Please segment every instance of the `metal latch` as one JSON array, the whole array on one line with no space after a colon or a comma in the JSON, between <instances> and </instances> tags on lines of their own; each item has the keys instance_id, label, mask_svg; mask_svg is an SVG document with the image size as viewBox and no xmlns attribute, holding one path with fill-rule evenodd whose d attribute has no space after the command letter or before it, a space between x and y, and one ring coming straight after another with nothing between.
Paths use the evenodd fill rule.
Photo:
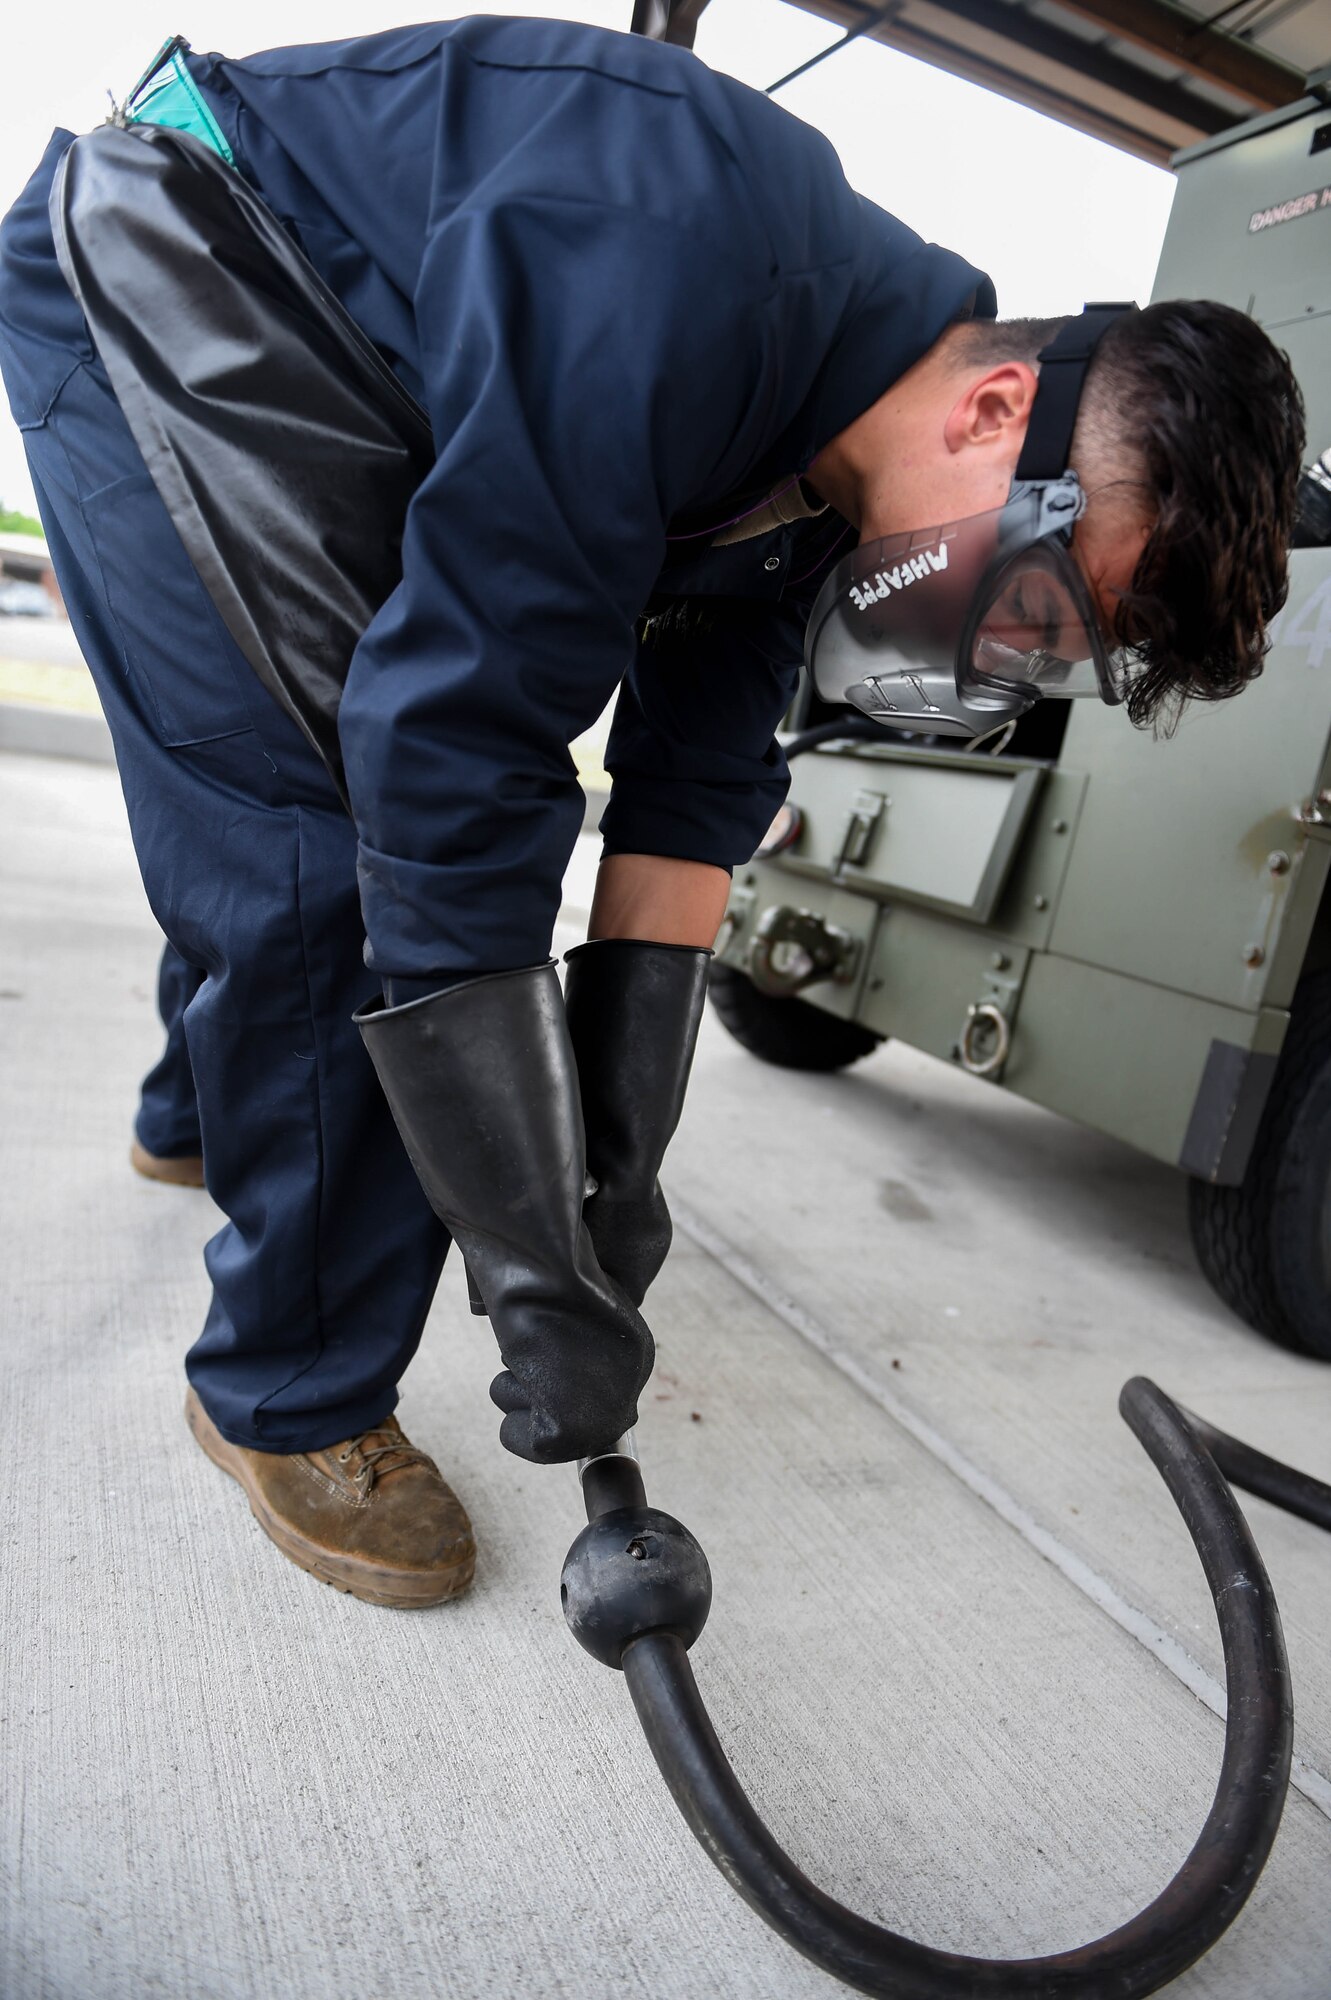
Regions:
<instances>
[{"instance_id":1,"label":"metal latch","mask_svg":"<svg viewBox=\"0 0 1331 2000\"><path fill-rule=\"evenodd\" d=\"M890 801L887 795L869 790L861 790L853 796L847 820L843 828L836 858L831 871L833 878L839 877L847 866L861 867L866 864L880 820Z\"/></svg>"},{"instance_id":2,"label":"metal latch","mask_svg":"<svg viewBox=\"0 0 1331 2000\"><path fill-rule=\"evenodd\" d=\"M968 1005L965 1021L958 1045L958 1055L962 1067L971 1074L979 1077L994 1078L1001 1073L1010 1052L1011 1032L1007 1017L999 1006L991 1002Z\"/></svg>"},{"instance_id":3,"label":"metal latch","mask_svg":"<svg viewBox=\"0 0 1331 2000\"><path fill-rule=\"evenodd\" d=\"M760 919L748 948L747 973L758 990L773 997L788 997L826 979L843 985L853 981L860 957L861 941L849 932L827 924L816 912L782 905L769 908Z\"/></svg>"}]
</instances>

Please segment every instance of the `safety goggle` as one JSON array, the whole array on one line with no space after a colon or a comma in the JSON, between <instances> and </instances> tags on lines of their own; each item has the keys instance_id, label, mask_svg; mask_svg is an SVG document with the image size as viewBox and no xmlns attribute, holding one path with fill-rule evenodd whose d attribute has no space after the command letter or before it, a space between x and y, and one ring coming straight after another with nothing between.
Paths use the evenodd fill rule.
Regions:
<instances>
[{"instance_id":1,"label":"safety goggle","mask_svg":"<svg viewBox=\"0 0 1331 2000\"><path fill-rule=\"evenodd\" d=\"M1121 702L1133 667L1132 655L1103 634L1093 597L1073 551L1073 532L1087 499L1076 475L1065 467L1082 382L1096 343L1123 307L1093 307L1061 333L1042 355L1041 383L1013 487L1003 507L953 523L860 545L835 568L818 594L806 635L806 661L819 694L829 701L848 703L887 725L946 735L976 736L1019 716L1044 695Z\"/></svg>"}]
</instances>

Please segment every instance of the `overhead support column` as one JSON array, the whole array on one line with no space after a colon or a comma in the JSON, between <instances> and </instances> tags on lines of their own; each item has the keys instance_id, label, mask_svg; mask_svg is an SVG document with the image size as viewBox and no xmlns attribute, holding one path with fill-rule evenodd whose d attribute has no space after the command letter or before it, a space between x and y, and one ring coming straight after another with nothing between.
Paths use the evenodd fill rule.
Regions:
<instances>
[{"instance_id":1,"label":"overhead support column","mask_svg":"<svg viewBox=\"0 0 1331 2000\"><path fill-rule=\"evenodd\" d=\"M708 0L634 0L631 31L649 38L689 49L693 47L699 18Z\"/></svg>"}]
</instances>

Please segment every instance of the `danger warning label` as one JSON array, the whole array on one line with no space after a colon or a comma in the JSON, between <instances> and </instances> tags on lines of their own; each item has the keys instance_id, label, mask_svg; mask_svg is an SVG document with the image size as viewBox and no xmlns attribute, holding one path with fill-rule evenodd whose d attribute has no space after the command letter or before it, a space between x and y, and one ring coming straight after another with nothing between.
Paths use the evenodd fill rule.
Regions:
<instances>
[{"instance_id":1,"label":"danger warning label","mask_svg":"<svg viewBox=\"0 0 1331 2000\"><path fill-rule=\"evenodd\" d=\"M1321 208L1331 208L1331 185L1307 193L1253 213L1248 224L1248 233L1257 233L1272 227L1301 218Z\"/></svg>"}]
</instances>

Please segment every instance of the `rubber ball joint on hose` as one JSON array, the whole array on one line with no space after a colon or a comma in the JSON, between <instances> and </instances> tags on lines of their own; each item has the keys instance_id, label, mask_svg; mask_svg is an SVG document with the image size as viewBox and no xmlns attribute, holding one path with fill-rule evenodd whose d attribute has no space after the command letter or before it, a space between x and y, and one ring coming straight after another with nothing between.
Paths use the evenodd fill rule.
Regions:
<instances>
[{"instance_id":1,"label":"rubber ball joint on hose","mask_svg":"<svg viewBox=\"0 0 1331 2000\"><path fill-rule=\"evenodd\" d=\"M621 1669L625 1648L648 1633L668 1633L687 1649L701 1632L710 1608L712 1589L708 1560L694 1536L675 1518L654 1508L643 1506L617 1509L588 1524L565 1558L560 1595L567 1623L582 1647L603 1664Z\"/></svg>"}]
</instances>

